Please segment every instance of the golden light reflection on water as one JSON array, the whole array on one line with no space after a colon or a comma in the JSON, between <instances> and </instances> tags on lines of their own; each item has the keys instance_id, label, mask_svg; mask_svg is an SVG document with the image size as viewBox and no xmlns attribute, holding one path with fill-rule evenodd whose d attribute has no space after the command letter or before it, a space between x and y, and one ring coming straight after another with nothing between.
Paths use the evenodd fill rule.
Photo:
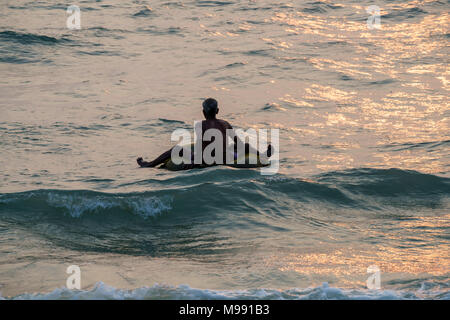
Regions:
<instances>
[{"instance_id":1,"label":"golden light reflection on water","mask_svg":"<svg viewBox=\"0 0 450 320\"><path fill-rule=\"evenodd\" d=\"M354 288L355 284L365 286L364 279L368 277L367 268L372 265L376 265L380 268L382 279L389 278L389 274L404 274L420 276L426 275L439 276L445 276L449 274L450 270L450 260L448 254L450 249L448 245L438 245L431 250L425 251L398 249L378 246L369 251L345 250L346 251L337 250L329 253L293 254L289 254L281 257L277 256L274 261L268 260L267 265L271 265L275 264L279 266L279 270L283 272L296 272L307 277L325 279L331 275L338 278L341 285Z\"/></svg>"},{"instance_id":2,"label":"golden light reflection on water","mask_svg":"<svg viewBox=\"0 0 450 320\"><path fill-rule=\"evenodd\" d=\"M273 109L283 113L291 108L300 108L304 117L310 120L307 126L300 129L288 124L271 124L287 132L297 132L303 136L308 133L310 137L329 137L327 144L339 151L338 145L366 147L370 145L373 151L372 158L367 160L366 165L376 167L399 167L407 169L418 170L427 173L444 173L450 160L450 155L441 154L442 149L439 145L450 139L450 119L444 115L448 112L447 96L440 94L430 94L423 92L411 92L397 89L389 91L383 96L376 98L354 91L338 89L332 86L326 86L314 83L307 87L277 98L281 105L275 103ZM323 154L317 152L313 157L319 170L328 170L350 167L359 161L354 158L355 154L344 155L331 153ZM339 107L333 111L318 110L318 103L332 104ZM354 132L365 133L366 138L361 134L355 138ZM416 148L420 146L430 146L427 149ZM334 137L328 134L336 129ZM429 70L419 67L413 70ZM357 149L347 148L350 152ZM320 145L324 141L316 141ZM298 136L299 142L303 139ZM430 70L435 70L433 66Z\"/></svg>"},{"instance_id":3,"label":"golden light reflection on water","mask_svg":"<svg viewBox=\"0 0 450 320\"><path fill-rule=\"evenodd\" d=\"M313 104L307 102L303 100L294 98L290 94L286 94L285 96L279 98L280 101L293 105L297 107L313 107Z\"/></svg>"},{"instance_id":4,"label":"golden light reflection on water","mask_svg":"<svg viewBox=\"0 0 450 320\"><path fill-rule=\"evenodd\" d=\"M283 255L272 256L266 260L266 265L278 267L282 271L293 271L305 275L328 275L332 274L340 277L344 276L353 277L366 274L367 266L376 265L380 268L382 273L405 273L418 275L423 274L429 274L435 276L447 275L450 271L450 244L444 240L450 226L450 214L440 216L432 216L416 217L412 220L401 220L397 228L402 231L399 235L393 230L382 230L382 228L373 228L365 229L366 237L389 240L390 245L376 244L372 246L354 244L350 246L340 247L333 245L328 251L325 244L322 253L318 252L311 253L307 252L299 253L289 252ZM430 242L426 240L442 236L443 242L437 242L433 245L422 245ZM341 222L335 225L352 231L352 226Z\"/></svg>"},{"instance_id":5,"label":"golden light reflection on water","mask_svg":"<svg viewBox=\"0 0 450 320\"><path fill-rule=\"evenodd\" d=\"M366 274L367 267L371 265L377 265L383 273L392 273L429 274L435 276L440 276L447 275L450 271L450 260L449 253L450 247L447 245L437 245L431 250L421 250L375 246L371 251L343 250L336 250L328 253L295 254L291 253L281 257L279 256L265 262L269 265L275 264L279 266L279 271L294 271L304 275L334 275L338 277L362 275Z\"/></svg>"},{"instance_id":6,"label":"golden light reflection on water","mask_svg":"<svg viewBox=\"0 0 450 320\"><path fill-rule=\"evenodd\" d=\"M366 54L359 59L350 54L351 60L345 56L338 60L334 58L319 57L309 58L310 63L315 67L321 70L332 69L356 77L364 79L372 79L374 72L388 75L392 78L397 78L399 73L405 72L399 67L398 62L404 59L432 54L439 55L446 55L445 50L447 43L444 39L440 38L448 32L449 20L449 15L446 11L438 15L427 15L421 20L417 22L397 22L393 23L383 18L382 30L375 32L369 31L365 24L331 15L326 17L302 12L288 13L279 12L271 18L272 22L286 25L285 32L295 34L298 38L299 43L310 42L318 44L332 40L345 42L352 45L359 51ZM418 5L417 0L409 3L388 5L386 9L381 8L381 16L385 15L394 9L403 8L411 8ZM447 66L430 64L425 67L440 78L444 75L449 75ZM355 9L364 11L365 7L356 5ZM414 72L414 67L404 67L410 72Z\"/></svg>"},{"instance_id":7,"label":"golden light reflection on water","mask_svg":"<svg viewBox=\"0 0 450 320\"><path fill-rule=\"evenodd\" d=\"M351 99L356 93L355 91L348 92L334 88L329 86L325 86L317 84L312 84L310 87L305 89L306 94L304 97L307 99L327 101L333 101L341 103L345 103Z\"/></svg>"},{"instance_id":8,"label":"golden light reflection on water","mask_svg":"<svg viewBox=\"0 0 450 320\"><path fill-rule=\"evenodd\" d=\"M343 61L336 61L331 59L317 58L310 58L309 60L311 64L320 70L325 70L332 69L338 72L341 72L348 75L356 77L361 76L365 78L372 78L372 74L368 72L360 71L361 65L356 64Z\"/></svg>"},{"instance_id":9,"label":"golden light reflection on water","mask_svg":"<svg viewBox=\"0 0 450 320\"><path fill-rule=\"evenodd\" d=\"M314 83L305 88L299 88L299 92L289 92L278 98L285 106L317 108L318 103L333 103L341 108L334 112L310 113L309 127L316 132L314 136L321 137L327 136L321 132L332 128L346 130L351 127L359 132L367 132L366 137L360 136L357 142L346 139L344 133L339 134L339 141L351 145L368 146L374 142L380 149L373 152L372 158L366 160L367 165L378 167L401 167L407 169L417 169L429 173L441 173L446 171L450 155L445 156L432 150L409 150L399 151L394 147L403 144L411 146L450 140L449 118L445 116L449 105L448 96L442 94L442 90L448 91L450 70L448 65L431 60L426 57L445 57L447 44L445 36L448 32L449 22L449 15L446 11L439 14L418 15L416 19L406 21L382 18L399 10L414 9L433 1L410 1L405 3L388 4L381 9L382 29L375 31L368 30L366 24L340 16L333 15L334 11L327 15L308 13L300 11L290 12L278 12L271 17L271 22L281 25L285 33L292 35L288 46L276 46L273 39L262 39L282 52L280 59L287 61L305 61L318 70L326 72L333 71L346 77L366 81L369 85L388 84L390 91L386 92L375 87L356 91L352 90L344 90L335 86ZM318 169L325 170L351 166L354 159L352 155L330 154L317 154L314 157ZM296 51L297 47L304 43L314 44L315 51L321 52L311 57L299 55ZM342 8L351 8L358 14L364 15L366 6L342 4ZM336 44L336 50L321 50L320 44ZM339 52L341 43L346 43L346 50L353 50L356 54ZM329 141L327 145L336 146L336 141ZM428 63L417 63L416 59L424 60Z\"/></svg>"}]
</instances>

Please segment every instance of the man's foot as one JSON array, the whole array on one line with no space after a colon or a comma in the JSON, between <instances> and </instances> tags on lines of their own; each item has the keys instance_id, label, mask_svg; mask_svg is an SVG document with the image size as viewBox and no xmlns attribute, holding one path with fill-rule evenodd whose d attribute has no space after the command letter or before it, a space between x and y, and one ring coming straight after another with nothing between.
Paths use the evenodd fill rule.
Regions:
<instances>
[{"instance_id":1,"label":"man's foot","mask_svg":"<svg viewBox=\"0 0 450 320\"><path fill-rule=\"evenodd\" d=\"M142 157L138 157L136 160L139 166L143 167L144 162Z\"/></svg>"},{"instance_id":2,"label":"man's foot","mask_svg":"<svg viewBox=\"0 0 450 320\"><path fill-rule=\"evenodd\" d=\"M142 157L138 157L140 158L136 158L138 159L136 160L139 166L142 167L153 167L152 163L150 162L143 161L143 158Z\"/></svg>"}]
</instances>

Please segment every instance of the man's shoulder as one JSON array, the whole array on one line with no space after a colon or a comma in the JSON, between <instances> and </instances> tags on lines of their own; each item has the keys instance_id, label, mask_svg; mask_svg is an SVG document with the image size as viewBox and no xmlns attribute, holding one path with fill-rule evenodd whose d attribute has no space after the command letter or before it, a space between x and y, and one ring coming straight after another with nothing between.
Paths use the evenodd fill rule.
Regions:
<instances>
[{"instance_id":1,"label":"man's shoulder","mask_svg":"<svg viewBox=\"0 0 450 320\"><path fill-rule=\"evenodd\" d=\"M224 127L228 129L228 128L231 129L232 127L229 122L228 122L225 120L221 119L217 119L223 126L224 124Z\"/></svg>"}]
</instances>

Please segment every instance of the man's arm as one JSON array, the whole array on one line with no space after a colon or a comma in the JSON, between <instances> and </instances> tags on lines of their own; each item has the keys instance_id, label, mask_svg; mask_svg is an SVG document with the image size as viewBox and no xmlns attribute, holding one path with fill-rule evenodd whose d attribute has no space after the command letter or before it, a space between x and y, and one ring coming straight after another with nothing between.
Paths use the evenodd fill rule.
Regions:
<instances>
[{"instance_id":1,"label":"man's arm","mask_svg":"<svg viewBox=\"0 0 450 320\"><path fill-rule=\"evenodd\" d=\"M234 137L235 151L237 151L238 141L244 145L245 147L245 153L249 153L247 154L253 153L257 155L259 155L259 154L258 150L253 147L248 143L244 143L237 135L234 130L234 129L229 123L225 121L226 127L226 129L232 130Z\"/></svg>"}]
</instances>

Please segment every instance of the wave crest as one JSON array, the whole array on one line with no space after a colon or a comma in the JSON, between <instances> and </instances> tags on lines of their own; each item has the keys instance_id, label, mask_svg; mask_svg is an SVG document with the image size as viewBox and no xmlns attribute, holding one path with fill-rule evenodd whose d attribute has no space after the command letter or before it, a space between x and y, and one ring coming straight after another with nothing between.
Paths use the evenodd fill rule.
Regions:
<instances>
[{"instance_id":1,"label":"wave crest","mask_svg":"<svg viewBox=\"0 0 450 320\"><path fill-rule=\"evenodd\" d=\"M105 213L118 211L125 212L131 212L145 219L151 217L155 217L166 211L171 210L171 200L168 196L159 198L155 196L134 194L135 195L119 195L100 193L89 191L72 191L50 190L40 190L15 194L10 197L3 195L0 196L0 204L9 205L9 208L18 209L32 208L36 210L51 211L55 209L62 209L62 212L74 218L78 218L86 214Z\"/></svg>"}]
</instances>

